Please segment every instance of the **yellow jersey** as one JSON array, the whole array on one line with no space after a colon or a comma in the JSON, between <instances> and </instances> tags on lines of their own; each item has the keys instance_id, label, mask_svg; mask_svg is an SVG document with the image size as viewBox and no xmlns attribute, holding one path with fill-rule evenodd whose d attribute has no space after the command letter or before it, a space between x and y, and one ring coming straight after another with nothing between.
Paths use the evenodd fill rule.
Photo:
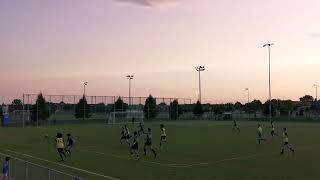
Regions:
<instances>
[{"instance_id":1,"label":"yellow jersey","mask_svg":"<svg viewBox=\"0 0 320 180\"><path fill-rule=\"evenodd\" d=\"M56 138L56 147L59 148L64 148L64 145L63 138Z\"/></svg>"}]
</instances>

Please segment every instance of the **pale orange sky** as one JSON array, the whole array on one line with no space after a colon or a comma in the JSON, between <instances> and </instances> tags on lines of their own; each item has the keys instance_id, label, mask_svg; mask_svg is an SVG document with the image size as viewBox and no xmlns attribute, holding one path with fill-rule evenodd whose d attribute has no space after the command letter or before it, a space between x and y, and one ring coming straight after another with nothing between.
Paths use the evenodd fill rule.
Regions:
<instances>
[{"instance_id":1,"label":"pale orange sky","mask_svg":"<svg viewBox=\"0 0 320 180\"><path fill-rule=\"evenodd\" d=\"M0 102L9 102L14 98L21 98L23 93L37 93L41 91L46 94L82 94L82 81L88 81L87 95L118 95L127 96L128 88L127 74L134 74L135 78L132 83L132 96L146 96L150 93L155 96L182 97L197 99L198 82L197 72L193 69L197 65L206 65L206 70L202 75L202 90L203 102L219 103L224 102L246 101L245 88L250 88L251 98L266 100L268 96L268 64L267 49L262 48L263 44L269 42L276 43L272 48L272 97L277 98L290 98L296 100L301 96L307 94L316 94L311 84L320 83L320 22L320 0L203 0L181 0L169 5L163 4L158 5L158 0L154 0L152 5L145 6L144 0L135 0L139 3L125 3L114 0L80 0L76 1L62 0L52 1L48 0L23 2L14 0L5 0L0 2L0 47L1 75Z\"/></svg>"}]
</instances>

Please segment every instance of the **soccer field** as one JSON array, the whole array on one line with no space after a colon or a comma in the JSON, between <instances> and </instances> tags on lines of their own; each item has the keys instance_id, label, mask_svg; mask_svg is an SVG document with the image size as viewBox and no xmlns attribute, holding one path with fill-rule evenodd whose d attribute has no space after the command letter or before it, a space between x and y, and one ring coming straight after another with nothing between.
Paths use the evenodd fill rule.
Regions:
<instances>
[{"instance_id":1,"label":"soccer field","mask_svg":"<svg viewBox=\"0 0 320 180\"><path fill-rule=\"evenodd\" d=\"M105 177L111 177L115 179L148 180L180 179L185 180L239 179L251 180L262 179L285 180L290 179L303 180L311 180L320 179L320 152L320 124L314 123L291 123L285 122L275 123L276 131L280 134L280 129L287 126L290 144L296 149L295 155L291 156L288 151L282 157L279 152L283 141L277 137L272 139L269 134L269 123L263 123L264 135L268 140L260 145L257 144L257 134L256 127L258 122L239 122L241 130L240 135L232 131L232 122L191 121L183 122L162 122L166 127L169 143L165 144L164 148L159 149L160 129L158 122L145 123L145 127L151 127L153 131L153 142L159 157L155 159L151 153L144 157L143 150L144 136L140 138L140 147L141 160L136 160L129 154L128 147L119 143L121 125L92 124L74 125L63 125L43 127L11 128L0 128L1 141L0 152L46 166L91 180L108 179ZM57 132L71 133L76 140L76 145L73 151L73 155L61 164L53 143L44 142L43 134L48 133L52 140ZM129 124L130 133L137 129L136 125Z\"/></svg>"}]
</instances>

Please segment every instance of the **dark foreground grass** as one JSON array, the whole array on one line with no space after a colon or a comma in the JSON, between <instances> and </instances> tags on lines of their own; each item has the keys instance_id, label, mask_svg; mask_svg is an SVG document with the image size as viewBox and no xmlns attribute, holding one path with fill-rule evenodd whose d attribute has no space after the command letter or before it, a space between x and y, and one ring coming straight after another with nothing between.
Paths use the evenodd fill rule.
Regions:
<instances>
[{"instance_id":1,"label":"dark foreground grass","mask_svg":"<svg viewBox=\"0 0 320 180\"><path fill-rule=\"evenodd\" d=\"M55 163L60 161L53 143L43 142L43 134L48 133L52 138L58 132L73 134L77 142L72 157L68 158L63 164L123 180L165 180L170 179L193 180L219 179L228 180L262 180L266 179L281 180L309 180L320 179L320 142L320 124L312 123L276 123L277 132L283 127L288 128L290 142L296 149L296 154L292 156L288 155L280 156L281 138L270 139L268 123L262 123L264 128L264 135L269 141L257 146L256 135L256 128L257 122L240 122L241 133L237 134L232 131L232 122L215 122L203 121L199 122L190 121L186 122L165 122L169 143L163 149L159 149L159 140L160 132L159 123L146 123L145 126L153 128L154 145L159 155L155 160L151 153L139 160L135 160L129 155L128 146L119 144L120 132L120 125L108 125L104 124L55 126L36 128L31 127L25 128L0 128L1 148L0 152L8 154L62 171L83 177L90 180L99 180L104 178L61 166ZM49 162L25 156L19 153L23 153L48 160ZM140 138L140 151L142 156L144 137ZM128 126L132 133L136 128L136 124Z\"/></svg>"}]
</instances>

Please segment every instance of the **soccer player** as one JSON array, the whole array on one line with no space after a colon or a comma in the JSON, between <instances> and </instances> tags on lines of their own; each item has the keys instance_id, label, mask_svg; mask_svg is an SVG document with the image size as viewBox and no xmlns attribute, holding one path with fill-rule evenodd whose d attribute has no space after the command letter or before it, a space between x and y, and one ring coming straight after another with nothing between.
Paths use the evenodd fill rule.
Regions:
<instances>
[{"instance_id":1,"label":"soccer player","mask_svg":"<svg viewBox=\"0 0 320 180\"><path fill-rule=\"evenodd\" d=\"M131 137L129 129L126 124L125 126L124 126L127 138L128 139L132 138Z\"/></svg>"},{"instance_id":2,"label":"soccer player","mask_svg":"<svg viewBox=\"0 0 320 180\"><path fill-rule=\"evenodd\" d=\"M131 145L130 151L131 155L135 155L139 160L139 145L138 147L139 141L139 136L137 132L135 131L134 133L132 147Z\"/></svg>"},{"instance_id":3,"label":"soccer player","mask_svg":"<svg viewBox=\"0 0 320 180\"><path fill-rule=\"evenodd\" d=\"M161 132L160 141L160 148L161 148L163 143L167 143L167 140L166 129L165 129L163 124L161 124L160 127Z\"/></svg>"},{"instance_id":4,"label":"soccer player","mask_svg":"<svg viewBox=\"0 0 320 180\"><path fill-rule=\"evenodd\" d=\"M147 136L146 137L146 141L144 147L144 156L148 155L147 154L146 149L148 148L153 152L155 159L157 155L157 154L155 150L153 149L152 144L152 132L151 128L148 128Z\"/></svg>"},{"instance_id":5,"label":"soccer player","mask_svg":"<svg viewBox=\"0 0 320 180\"><path fill-rule=\"evenodd\" d=\"M72 154L71 150L74 145L75 141L71 136L71 134L67 134L67 146L65 151L69 154L72 155Z\"/></svg>"},{"instance_id":6,"label":"soccer player","mask_svg":"<svg viewBox=\"0 0 320 180\"><path fill-rule=\"evenodd\" d=\"M138 134L140 137L141 133L140 135L141 131L144 135L145 134L144 127L144 126L141 121L138 126Z\"/></svg>"},{"instance_id":7,"label":"soccer player","mask_svg":"<svg viewBox=\"0 0 320 180\"><path fill-rule=\"evenodd\" d=\"M61 161L65 161L64 160L66 157L66 155L64 151L65 146L64 145L63 137L62 133L57 133L56 140L56 147L58 152L61 159Z\"/></svg>"},{"instance_id":8,"label":"soccer player","mask_svg":"<svg viewBox=\"0 0 320 180\"><path fill-rule=\"evenodd\" d=\"M261 141L266 141L266 139L262 137L263 129L262 131L262 127L259 123L258 126L257 130L258 134L258 144L261 144Z\"/></svg>"},{"instance_id":9,"label":"soccer player","mask_svg":"<svg viewBox=\"0 0 320 180\"><path fill-rule=\"evenodd\" d=\"M271 121L271 127L270 125L271 130L270 135L271 133L272 139L276 134L275 133L275 129L273 121Z\"/></svg>"},{"instance_id":10,"label":"soccer player","mask_svg":"<svg viewBox=\"0 0 320 180\"><path fill-rule=\"evenodd\" d=\"M233 120L233 131L237 131L237 133L240 133L240 129L236 121L237 120Z\"/></svg>"},{"instance_id":11,"label":"soccer player","mask_svg":"<svg viewBox=\"0 0 320 180\"><path fill-rule=\"evenodd\" d=\"M126 133L125 127L122 126L121 129L121 133L120 142L122 145L124 139L127 143L128 145L129 143L128 138L126 137L128 137Z\"/></svg>"},{"instance_id":12,"label":"soccer player","mask_svg":"<svg viewBox=\"0 0 320 180\"><path fill-rule=\"evenodd\" d=\"M283 128L283 132L282 136L283 142L283 146L281 150L281 155L285 154L284 153L285 148L289 149L293 154L295 151L290 145L289 147L289 140L287 130L286 128Z\"/></svg>"},{"instance_id":13,"label":"soccer player","mask_svg":"<svg viewBox=\"0 0 320 180\"><path fill-rule=\"evenodd\" d=\"M2 180L6 180L9 179L9 165L10 157L5 157L5 161L3 163L3 168L2 173L3 175Z\"/></svg>"}]
</instances>

